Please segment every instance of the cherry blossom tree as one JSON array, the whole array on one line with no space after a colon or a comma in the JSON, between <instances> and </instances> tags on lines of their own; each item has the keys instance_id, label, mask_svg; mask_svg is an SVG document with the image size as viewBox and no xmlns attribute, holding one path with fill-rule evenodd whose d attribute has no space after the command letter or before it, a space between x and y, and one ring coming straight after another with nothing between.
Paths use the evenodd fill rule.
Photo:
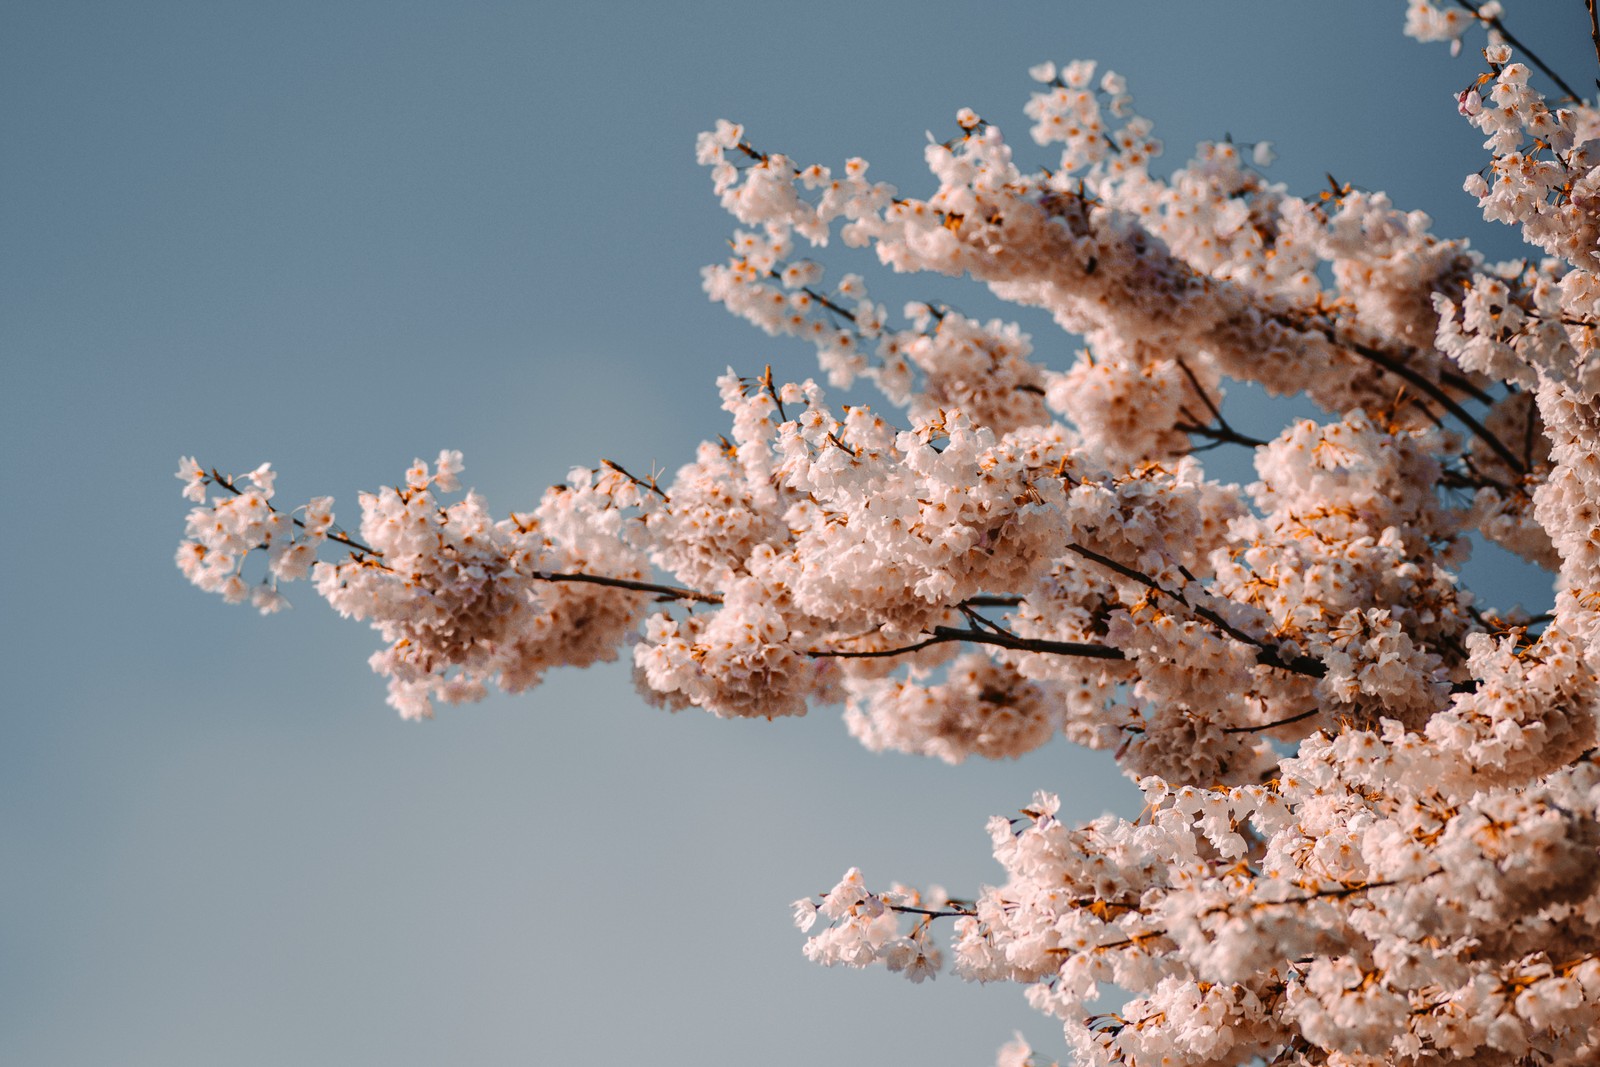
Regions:
<instances>
[{"instance_id":1,"label":"cherry blossom tree","mask_svg":"<svg viewBox=\"0 0 1600 1067\"><path fill-rule=\"evenodd\" d=\"M707 295L766 331L811 341L826 385L731 369L716 382L731 425L669 479L602 461L501 519L460 483L461 453L414 462L399 484L361 495L353 531L337 525L332 498L284 509L269 465L235 476L184 458L179 473L192 508L177 564L194 585L272 614L286 604L280 586L305 578L340 614L370 623L385 644L370 660L403 718L537 684L549 669L631 657L640 692L662 707L765 720L835 703L862 744L947 760L1014 758L1057 737L1109 752L1144 793L1144 812L1068 827L1045 790L987 828L1004 881L959 897L937 887L869 886L857 869L793 909L811 960L932 977L946 964L962 979L1021 983L1032 1006L1060 1020L1075 1062L1146 1064L1590 1063L1600 1059L1600 685L1600 112L1517 38L1498 4L1409 2L1405 32L1479 55L1457 111L1485 136L1486 165L1464 183L1488 220L1519 227L1528 257L1494 264L1381 194L1338 184L1297 193L1269 179L1270 144L1207 143L1174 171L1120 76L1086 61L1034 66L1029 134L1053 161L1028 170L998 124L962 110L947 140L926 146L932 189L904 194L852 158L841 169L790 159L727 120L701 136L696 150L736 228L728 260L703 271ZM1042 309L1084 345L1071 367L1044 366L1019 326L920 301L893 315L855 273L829 278L818 251L834 240L873 250L886 269L971 278L1013 305ZM1476 536L1555 573L1555 608L1538 616L1479 603L1458 576ZM1223 411L1228 380L1309 398L1324 413L1262 441L1236 430ZM1257 481L1241 487L1208 477L1201 454L1221 445L1253 450ZM1002 1064L1043 1063L1019 1040L1001 1051ZM871 385L885 408L829 397ZM1130 995L1118 1011L1095 1011L1113 986Z\"/></svg>"}]
</instances>

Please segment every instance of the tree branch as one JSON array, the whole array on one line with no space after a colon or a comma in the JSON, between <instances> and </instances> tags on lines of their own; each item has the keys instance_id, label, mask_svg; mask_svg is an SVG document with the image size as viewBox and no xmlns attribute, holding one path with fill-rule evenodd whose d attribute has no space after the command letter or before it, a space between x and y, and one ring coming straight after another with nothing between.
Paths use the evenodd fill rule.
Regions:
<instances>
[{"instance_id":1,"label":"tree branch","mask_svg":"<svg viewBox=\"0 0 1600 1067\"><path fill-rule=\"evenodd\" d=\"M326 539L342 544L358 553L375 558L382 558L383 553L341 533L325 533ZM213 467L208 478L211 482L237 496L243 496L244 492L233 485L231 476L225 477ZM290 514L290 519L295 526L303 530L308 529L304 521ZM268 501L265 506L274 514L283 514Z\"/></svg>"},{"instance_id":2,"label":"tree branch","mask_svg":"<svg viewBox=\"0 0 1600 1067\"><path fill-rule=\"evenodd\" d=\"M619 464L611 460L602 458L602 465L625 478L637 487L657 495L662 501L670 503L670 499L665 491L659 488L653 475L648 481L635 476Z\"/></svg>"},{"instance_id":3,"label":"tree branch","mask_svg":"<svg viewBox=\"0 0 1600 1067\"><path fill-rule=\"evenodd\" d=\"M1230 734L1259 732L1303 721L1319 714L1325 709L1318 707L1302 713L1267 723L1245 726L1228 727L1223 729L1224 733Z\"/></svg>"},{"instance_id":4,"label":"tree branch","mask_svg":"<svg viewBox=\"0 0 1600 1067\"><path fill-rule=\"evenodd\" d=\"M964 606L976 608L987 607L1013 607L1019 605L1023 600L1023 596L1009 595L978 595L962 601L960 606Z\"/></svg>"},{"instance_id":5,"label":"tree branch","mask_svg":"<svg viewBox=\"0 0 1600 1067\"><path fill-rule=\"evenodd\" d=\"M1306 324L1303 328L1319 333L1332 344L1351 352L1408 382L1435 401L1465 426L1503 460L1511 470L1519 475L1526 473L1526 469L1516 455L1495 435L1484 426L1438 385L1402 361L1378 349L1350 339L1340 337L1331 325ZM1279 322L1291 328L1297 328L1291 319L1280 317Z\"/></svg>"},{"instance_id":6,"label":"tree branch","mask_svg":"<svg viewBox=\"0 0 1600 1067\"><path fill-rule=\"evenodd\" d=\"M1328 668L1320 661L1308 656L1301 656L1285 659L1280 650L1270 643L1239 630L1212 609L1191 603L1185 595L1165 588L1149 576L1077 543L1068 543L1067 550L1176 601L1199 617L1215 626L1228 636L1257 650L1257 662L1262 665L1316 678L1324 677Z\"/></svg>"},{"instance_id":7,"label":"tree branch","mask_svg":"<svg viewBox=\"0 0 1600 1067\"><path fill-rule=\"evenodd\" d=\"M1446 367L1440 369L1440 381L1456 391L1466 393L1474 399L1486 405L1491 405L1495 402L1496 398L1475 384L1465 375Z\"/></svg>"},{"instance_id":8,"label":"tree branch","mask_svg":"<svg viewBox=\"0 0 1600 1067\"><path fill-rule=\"evenodd\" d=\"M721 594L703 592L691 589L634 580L582 573L558 572L534 572L530 575L537 580L556 583L563 582L585 583L638 592L655 593L659 600L684 600L716 604L720 604L724 601Z\"/></svg>"},{"instance_id":9,"label":"tree branch","mask_svg":"<svg viewBox=\"0 0 1600 1067\"><path fill-rule=\"evenodd\" d=\"M805 654L814 658L864 659L895 657L945 643L962 642L986 645L1024 652L1119 661L1128 661L1126 653L1115 647L1085 642L1071 642L1022 637L979 629L935 626L930 637L912 644L886 649L868 650L808 649ZM1255 657L1258 665L1314 678L1325 676L1327 669L1325 665L1311 657L1298 657L1287 661L1271 648L1258 648Z\"/></svg>"},{"instance_id":10,"label":"tree branch","mask_svg":"<svg viewBox=\"0 0 1600 1067\"><path fill-rule=\"evenodd\" d=\"M977 644L985 644L1020 651L1112 660L1126 660L1126 654L1119 649L1109 646L1080 642L1067 642L1022 637L979 630L937 626L933 629L934 639L941 641L964 641Z\"/></svg>"},{"instance_id":11,"label":"tree branch","mask_svg":"<svg viewBox=\"0 0 1600 1067\"><path fill-rule=\"evenodd\" d=\"M952 909L942 910L927 909L903 905L898 905L885 902L885 908L898 913L923 915L929 918L956 917L971 917L977 914L975 909L971 910L955 908L952 903Z\"/></svg>"},{"instance_id":12,"label":"tree branch","mask_svg":"<svg viewBox=\"0 0 1600 1067\"><path fill-rule=\"evenodd\" d=\"M1193 422L1175 424L1174 428L1182 432L1206 438L1220 444L1235 444L1253 448L1262 446L1270 442L1239 433L1226 424L1214 427L1200 425ZM1213 446L1202 446L1208 448Z\"/></svg>"},{"instance_id":13,"label":"tree branch","mask_svg":"<svg viewBox=\"0 0 1600 1067\"><path fill-rule=\"evenodd\" d=\"M1246 902L1251 910L1304 904L1323 899L1341 899L1375 890L1400 885L1399 880L1382 880L1341 886L1332 889L1312 891L1303 896L1281 900L1254 900ZM1047 953L1053 955L1073 955L1080 951L1093 952L1137 945L1141 942L1168 935L1164 928L1130 935L1118 941L1087 946L1082 950L1063 948L1045 949ZM1231 913L1234 906L1231 902L1208 909L1201 913L1203 917L1218 914ZM1418 883L1441 873L1442 867L1416 879Z\"/></svg>"},{"instance_id":14,"label":"tree branch","mask_svg":"<svg viewBox=\"0 0 1600 1067\"><path fill-rule=\"evenodd\" d=\"M913 653L929 647L949 642L952 638L935 636L909 645L886 649L868 650L813 649L805 651L807 656L814 658L863 659L876 658L885 658Z\"/></svg>"}]
</instances>

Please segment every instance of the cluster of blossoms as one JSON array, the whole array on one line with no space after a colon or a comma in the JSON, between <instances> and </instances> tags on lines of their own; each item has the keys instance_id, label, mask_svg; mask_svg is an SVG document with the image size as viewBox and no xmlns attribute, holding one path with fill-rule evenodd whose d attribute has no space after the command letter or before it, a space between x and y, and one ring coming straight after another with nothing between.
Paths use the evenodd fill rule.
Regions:
<instances>
[{"instance_id":1,"label":"cluster of blossoms","mask_svg":"<svg viewBox=\"0 0 1600 1067\"><path fill-rule=\"evenodd\" d=\"M1513 54L1496 4L1446 9L1412 0L1406 32L1458 45L1468 28L1488 26L1488 71L1458 99L1493 159L1465 184L1490 220L1516 224L1541 261L1488 265L1462 241L1433 236L1428 216L1337 184L1302 198L1264 176L1271 148L1210 142L1170 175L1151 170L1162 149L1118 76L1082 62L1034 67L1033 140L1065 147L1053 166L1024 169L998 127L963 110L954 139L926 148L935 190L908 198L851 159L840 172L759 150L729 121L700 137L697 154L737 224L731 259L704 271L706 293L768 332L809 339L831 390L868 380L899 415L829 401L821 385L725 374L718 382L732 428L664 483L610 464L575 470L531 511L495 520L475 492L459 495L460 454L413 466L400 486L361 496L359 537L335 527L331 499L279 511L269 466L234 479L185 460L178 474L195 506L177 563L199 587L271 612L284 604L277 585L306 577L340 613L370 622L387 644L372 660L402 715L535 684L548 668L631 656L640 691L663 707L768 719L835 703L864 745L958 761L1017 757L1057 737L1110 752L1144 792L1145 812L1069 828L1049 792L988 829L1006 881L958 901L939 889L871 891L854 868L827 894L795 904L810 959L932 977L947 957L962 978L1023 983L1084 1064L1589 1063L1600 1057L1600 682L1600 111L1575 97L1552 109ZM1084 339L1071 367L1046 368L1018 326L913 302L897 327L857 274L836 281L798 250L827 246L835 230L892 269L967 276ZM1457 576L1478 534L1558 573L1554 610L1540 617L1479 606ZM1261 441L1237 432L1222 414L1226 379L1308 397L1326 412ZM1220 445L1253 448L1258 481L1244 487L1209 479L1197 452ZM1092 1013L1106 985L1131 995L1118 1011ZM1001 1051L1001 1064L1036 1063L1020 1039ZM252 552L266 560L259 585L243 576ZM933 929L954 920L947 951Z\"/></svg>"},{"instance_id":2,"label":"cluster of blossoms","mask_svg":"<svg viewBox=\"0 0 1600 1067\"><path fill-rule=\"evenodd\" d=\"M1449 41L1452 55L1459 55L1465 33L1482 22L1498 19L1504 10L1498 0L1485 0L1474 8L1464 5L1457 7L1441 7L1428 0L1408 0L1404 33L1422 42Z\"/></svg>"},{"instance_id":3,"label":"cluster of blossoms","mask_svg":"<svg viewBox=\"0 0 1600 1067\"><path fill-rule=\"evenodd\" d=\"M930 936L932 918L965 913L963 904L951 900L941 887L931 887L926 894L898 883L882 895L868 891L859 870L853 867L819 904L806 897L793 903L795 924L803 931L810 931L820 918L830 920L826 927L806 943L806 957L824 965L843 964L860 968L877 962L917 983L935 976L942 966L942 954ZM916 916L907 930L902 916Z\"/></svg>"},{"instance_id":4,"label":"cluster of blossoms","mask_svg":"<svg viewBox=\"0 0 1600 1067\"><path fill-rule=\"evenodd\" d=\"M242 477L245 488L237 488L233 480L209 474L191 457L182 458L177 476L184 481L183 497L199 505L205 505L207 484L214 479L228 494L214 499L211 507L196 507L190 511L187 527L188 537L177 554L177 564L186 577L203 590L220 594L228 604L248 600L264 614L275 613L289 605L277 589L277 582L306 578L317 561L317 551L333 527L332 497L316 497L303 507L304 518L286 516L272 505L276 473L265 463ZM267 558L267 577L256 585L247 584L240 574L247 554L260 549Z\"/></svg>"},{"instance_id":5,"label":"cluster of blossoms","mask_svg":"<svg viewBox=\"0 0 1600 1067\"><path fill-rule=\"evenodd\" d=\"M372 668L389 678L389 702L406 718L431 717L434 699L452 703L481 699L490 680L509 692L535 685L548 667L616 659L618 644L639 622L645 597L588 581L597 578L624 582L646 576L648 561L616 539L616 499L626 503L640 492L632 481L615 473L574 472L571 485L552 488L534 512L495 522L477 493L443 506L434 493L458 491L462 453L446 450L432 467L418 459L406 472L404 485L361 496L360 541L335 527L331 498L318 498L288 514L271 504L273 473L266 464L244 478L247 488L186 458L179 472L187 497L199 503L191 512L177 564L194 583L235 603L248 597L266 614L288 605L277 584L305 578L344 616L368 620L389 645L371 658ZM248 554L257 550L265 555L267 576L252 589L241 576ZM343 560L319 561L316 550L330 540L346 549ZM221 491L205 504L208 485Z\"/></svg>"}]
</instances>

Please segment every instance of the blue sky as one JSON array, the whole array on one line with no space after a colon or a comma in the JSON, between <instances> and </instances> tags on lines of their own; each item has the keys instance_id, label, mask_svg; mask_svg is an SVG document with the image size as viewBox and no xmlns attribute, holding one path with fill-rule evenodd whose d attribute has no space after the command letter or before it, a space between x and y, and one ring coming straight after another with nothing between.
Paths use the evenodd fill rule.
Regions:
<instances>
[{"instance_id":1,"label":"blue sky","mask_svg":"<svg viewBox=\"0 0 1600 1067\"><path fill-rule=\"evenodd\" d=\"M1019 991L812 968L786 906L859 863L871 881L939 881L960 892L997 878L982 823L1047 787L1085 819L1134 796L1103 759L1058 744L1014 764L956 767L860 750L828 709L798 722L732 723L645 708L620 670L560 673L535 693L460 709L421 727L398 722L364 663L376 640L299 589L293 613L266 620L188 589L170 563L186 507L171 476L181 453L236 471L272 460L285 499L333 493L352 517L356 490L398 480L411 457L461 447L471 483L499 510L525 506L575 463L674 468L724 426L711 380L725 367L813 375L809 347L760 335L704 301L698 278L730 230L692 156L694 134L722 116L744 122L760 144L830 164L858 154L906 191L925 190L924 130L947 131L965 104L1026 144L1027 66L1086 55L1122 72L1177 166L1198 139L1274 140L1274 176L1305 192L1334 175L1433 213L1438 229L1505 257L1518 246L1479 219L1459 184L1483 156L1449 99L1478 68L1402 38L1399 0L1332 3L753 3L10 3L0 8L0 359L7 563L0 577L8 690L0 755L0 1061L19 1064L735 1063L986 1063L1015 1027L1055 1049L1056 1026L1026 1009ZM1512 24L1581 85L1593 68L1580 5L1523 2ZM1494 558L1475 565L1491 600L1543 600L1546 581ZM995 309L970 287L901 278L876 288L893 303L933 292L978 315ZM1074 343L1026 315L1040 357L1064 366ZM1245 396L1235 423L1271 432L1275 413Z\"/></svg>"}]
</instances>

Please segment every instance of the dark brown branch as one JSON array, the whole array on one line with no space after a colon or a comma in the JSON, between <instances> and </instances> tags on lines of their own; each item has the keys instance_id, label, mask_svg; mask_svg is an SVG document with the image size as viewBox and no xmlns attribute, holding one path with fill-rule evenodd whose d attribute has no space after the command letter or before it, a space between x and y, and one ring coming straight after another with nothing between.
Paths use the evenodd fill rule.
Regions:
<instances>
[{"instance_id":1,"label":"dark brown branch","mask_svg":"<svg viewBox=\"0 0 1600 1067\"><path fill-rule=\"evenodd\" d=\"M856 315L834 301L826 295L808 286L799 286L799 290L815 301L828 311L850 321L853 325L856 321ZM782 272L777 270L769 269L767 273L769 277L782 280Z\"/></svg>"},{"instance_id":2,"label":"dark brown branch","mask_svg":"<svg viewBox=\"0 0 1600 1067\"><path fill-rule=\"evenodd\" d=\"M1059 655L1107 660L1125 661L1129 658L1122 650L1109 646L1083 642L1069 642L1025 637L973 628L964 629L953 627L935 626L930 637L912 644L886 649L866 650L810 649L804 654L816 658L885 658L913 653L929 647L952 642L967 642L1038 654ZM1257 649L1256 660L1259 665L1315 678L1326 675L1326 665L1308 656L1286 660L1270 647L1262 647L1245 640Z\"/></svg>"},{"instance_id":3,"label":"dark brown branch","mask_svg":"<svg viewBox=\"0 0 1600 1067\"><path fill-rule=\"evenodd\" d=\"M1503 460L1511 470L1520 475L1526 472L1517 456L1500 440L1438 385L1402 361L1376 348L1339 336L1332 326L1309 325L1307 328L1318 332L1332 344L1355 354L1410 383L1441 406L1465 426ZM1284 325L1295 327L1291 321L1284 321Z\"/></svg>"},{"instance_id":4,"label":"dark brown branch","mask_svg":"<svg viewBox=\"0 0 1600 1067\"><path fill-rule=\"evenodd\" d=\"M1447 488L1470 489L1495 488L1508 496L1513 491L1503 483L1473 470L1466 474L1450 468L1441 468L1440 485Z\"/></svg>"},{"instance_id":5,"label":"dark brown branch","mask_svg":"<svg viewBox=\"0 0 1600 1067\"><path fill-rule=\"evenodd\" d=\"M341 533L329 532L324 535L327 539L344 545L354 551L375 558L381 558L383 553ZM232 485L232 477L225 477L214 468L210 471L209 481L237 496L242 496L245 492ZM303 530L308 529L304 521L291 515L291 522L297 527ZM267 509L276 514L282 514L267 501Z\"/></svg>"},{"instance_id":6,"label":"dark brown branch","mask_svg":"<svg viewBox=\"0 0 1600 1067\"><path fill-rule=\"evenodd\" d=\"M985 644L1020 651L1114 660L1126 660L1126 655L1121 650L1108 646L1079 642L1067 642L1021 637L972 629L966 630L951 627L937 626L932 630L936 641L964 641L977 644Z\"/></svg>"},{"instance_id":7,"label":"dark brown branch","mask_svg":"<svg viewBox=\"0 0 1600 1067\"><path fill-rule=\"evenodd\" d=\"M1174 426L1180 431L1207 438L1219 444L1227 443L1258 447L1267 442L1240 433L1234 430L1223 415L1218 404L1207 393L1192 370L1184 360L1180 358L1175 361L1183 373L1192 389L1215 421L1215 425L1204 425L1183 407L1180 412L1189 422Z\"/></svg>"},{"instance_id":8,"label":"dark brown branch","mask_svg":"<svg viewBox=\"0 0 1600 1067\"><path fill-rule=\"evenodd\" d=\"M907 654L937 645L954 642L985 644L1021 651L1113 660L1125 660L1126 656L1121 650L1108 646L1078 642L1067 642L1018 637L1010 634L973 628L965 629L953 627L935 626L931 637L912 644L887 649L863 650L811 649L806 654L815 658L884 658Z\"/></svg>"},{"instance_id":9,"label":"dark brown branch","mask_svg":"<svg viewBox=\"0 0 1600 1067\"><path fill-rule=\"evenodd\" d=\"M766 394L772 399L778 412L781 422L786 423L790 421L783 402L774 382L771 364L766 364L762 377L758 383Z\"/></svg>"},{"instance_id":10,"label":"dark brown branch","mask_svg":"<svg viewBox=\"0 0 1600 1067\"><path fill-rule=\"evenodd\" d=\"M909 645L885 649L869 650L812 649L806 651L806 655L815 658L829 658L852 659L884 658L913 653L932 646L946 643L951 639L944 637L932 637Z\"/></svg>"},{"instance_id":11,"label":"dark brown branch","mask_svg":"<svg viewBox=\"0 0 1600 1067\"><path fill-rule=\"evenodd\" d=\"M977 914L975 910L958 909L953 907L948 910L937 910L885 903L885 907L889 910L899 913L922 915L931 918L954 917L971 917Z\"/></svg>"},{"instance_id":12,"label":"dark brown branch","mask_svg":"<svg viewBox=\"0 0 1600 1067\"><path fill-rule=\"evenodd\" d=\"M1465 375L1447 368L1440 368L1440 379L1442 383L1459 392L1466 393L1474 399L1486 405L1491 405L1496 401L1493 396L1475 384Z\"/></svg>"},{"instance_id":13,"label":"dark brown branch","mask_svg":"<svg viewBox=\"0 0 1600 1067\"><path fill-rule=\"evenodd\" d=\"M1321 713L1324 709L1319 707L1293 716L1267 723L1247 726L1225 727L1222 732L1229 734L1259 732L1303 721Z\"/></svg>"},{"instance_id":14,"label":"dark brown branch","mask_svg":"<svg viewBox=\"0 0 1600 1067\"><path fill-rule=\"evenodd\" d=\"M1182 593L1166 589L1149 576L1077 543L1069 543L1066 549L1080 556L1176 601L1199 617L1215 626L1228 636L1257 650L1256 660L1259 664L1315 678L1325 677L1328 668L1320 661L1310 656L1301 656L1285 659L1280 651L1270 643L1241 631L1212 609L1191 603Z\"/></svg>"},{"instance_id":15,"label":"dark brown branch","mask_svg":"<svg viewBox=\"0 0 1600 1067\"><path fill-rule=\"evenodd\" d=\"M1206 438L1220 444L1235 444L1253 448L1265 445L1267 441L1239 433L1226 424L1219 426L1203 426L1193 422L1175 424L1174 428L1182 432Z\"/></svg>"},{"instance_id":16,"label":"dark brown branch","mask_svg":"<svg viewBox=\"0 0 1600 1067\"><path fill-rule=\"evenodd\" d=\"M655 594L660 601L690 601L721 605L724 596L718 593L629 579L583 573L559 572L534 572L530 575L536 580L555 583L565 582L591 584L631 591ZM986 606L997 607L1016 606L1022 597L1000 596L977 596L957 605L958 609ZM356 552L377 559L383 556L382 552L340 533L327 533L327 539L342 544ZM913 648L863 653L816 651L810 655L847 657L893 655L949 640L942 638L926 642ZM245 491L232 484L232 479L212 469L207 480L237 496L243 496ZM666 499L665 495L651 483L641 481L616 464L603 460L606 465L642 487L653 490ZM303 520L290 515L293 525L301 529L307 528ZM268 510L280 513L267 501Z\"/></svg>"},{"instance_id":17,"label":"dark brown branch","mask_svg":"<svg viewBox=\"0 0 1600 1067\"><path fill-rule=\"evenodd\" d=\"M1009 635L1009 631L980 614L973 606L964 603L957 605L957 609L968 621L972 626L997 633Z\"/></svg>"},{"instance_id":18,"label":"dark brown branch","mask_svg":"<svg viewBox=\"0 0 1600 1067\"><path fill-rule=\"evenodd\" d=\"M569 582L592 584L632 591L654 593L661 600L685 600L716 604L724 602L721 594L703 592L687 588L670 586L634 580L581 573L551 572L534 572L531 576L537 580L556 583Z\"/></svg>"},{"instance_id":19,"label":"dark brown branch","mask_svg":"<svg viewBox=\"0 0 1600 1067\"><path fill-rule=\"evenodd\" d=\"M913 644L886 649L864 650L812 649L805 654L815 658L884 658L907 654L937 645L954 642L985 644L1021 651L1113 660L1125 660L1126 656L1121 650L1108 646L1077 642L1067 642L1028 638L974 628L964 629L953 627L935 626L930 637Z\"/></svg>"},{"instance_id":20,"label":"dark brown branch","mask_svg":"<svg viewBox=\"0 0 1600 1067\"><path fill-rule=\"evenodd\" d=\"M1398 411L1399 405L1403 402L1418 410L1428 421L1441 430L1446 429L1446 425L1442 417L1436 413L1418 396L1402 387L1394 402L1394 410Z\"/></svg>"},{"instance_id":21,"label":"dark brown branch","mask_svg":"<svg viewBox=\"0 0 1600 1067\"><path fill-rule=\"evenodd\" d=\"M1250 901L1251 908L1258 908L1302 904L1321 899L1339 899L1377 889L1393 887L1400 884L1397 879L1375 881L1340 887L1336 889L1314 891L1304 896L1276 901ZM1208 910L1205 915L1215 914L1230 911L1231 907L1226 904ZM1417 880L1421 881L1441 872L1436 870Z\"/></svg>"},{"instance_id":22,"label":"dark brown branch","mask_svg":"<svg viewBox=\"0 0 1600 1067\"><path fill-rule=\"evenodd\" d=\"M823 306L826 310L843 318L854 324L856 320L856 315L835 302L824 294L818 292L807 286L802 287L802 291Z\"/></svg>"},{"instance_id":23,"label":"dark brown branch","mask_svg":"<svg viewBox=\"0 0 1600 1067\"><path fill-rule=\"evenodd\" d=\"M1217 404L1213 401L1202 387L1195 374L1182 358L1178 358L1176 362L1195 392L1220 426L1226 427L1226 423Z\"/></svg>"},{"instance_id":24,"label":"dark brown branch","mask_svg":"<svg viewBox=\"0 0 1600 1067\"><path fill-rule=\"evenodd\" d=\"M964 606L976 608L987 607L1013 607L1019 605L1024 598L1020 596L983 595L966 598L959 606Z\"/></svg>"},{"instance_id":25,"label":"dark brown branch","mask_svg":"<svg viewBox=\"0 0 1600 1067\"><path fill-rule=\"evenodd\" d=\"M1525 470L1531 471L1534 465L1533 460L1533 451L1535 436L1534 430L1536 409L1534 405L1530 403L1526 414L1525 421L1523 447L1523 458Z\"/></svg>"},{"instance_id":26,"label":"dark brown branch","mask_svg":"<svg viewBox=\"0 0 1600 1067\"><path fill-rule=\"evenodd\" d=\"M638 592L654 593L661 600L684 600L720 604L724 600L720 594L703 592L691 589L627 579L581 573L547 572L534 572L530 575L537 580L556 583L569 582L592 584ZM345 545L354 551L375 558L382 558L381 552L342 534L328 533L327 539ZM213 482L237 496L244 493L213 468L210 478ZM298 528L305 529L306 525L301 519L291 516L291 520ZM631 479L627 472L606 460L609 465ZM268 510L278 511L268 502Z\"/></svg>"}]
</instances>

